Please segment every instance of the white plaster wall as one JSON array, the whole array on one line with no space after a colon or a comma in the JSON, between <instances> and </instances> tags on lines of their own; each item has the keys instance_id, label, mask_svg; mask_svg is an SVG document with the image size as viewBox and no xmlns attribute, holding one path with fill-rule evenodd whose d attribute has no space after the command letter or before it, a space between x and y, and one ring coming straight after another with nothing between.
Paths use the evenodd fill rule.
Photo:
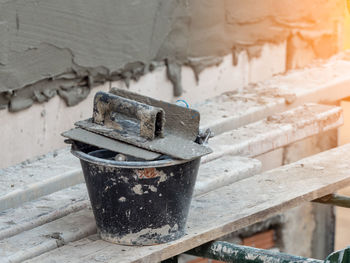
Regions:
<instances>
[{"instance_id":1,"label":"white plaster wall","mask_svg":"<svg viewBox=\"0 0 350 263\"><path fill-rule=\"evenodd\" d=\"M89 118L92 114L92 103L94 92L89 95L87 99L82 102L78 105L73 107L67 107L62 99L57 96L50 100L48 103L36 104L26 110L14 113L11 113L5 110L0 111L0 119L3 124L0 128L0 146L3 150L0 153L0 168L6 167L36 156L45 154L50 151L65 147L61 133L73 127L74 122L80 119ZM109 82L107 84L96 89L97 90L109 91Z\"/></svg>"},{"instance_id":2,"label":"white plaster wall","mask_svg":"<svg viewBox=\"0 0 350 263\"><path fill-rule=\"evenodd\" d=\"M182 81L184 92L181 98L186 100L190 104L194 104L227 91L233 91L231 90L241 91L249 83L254 83L265 80L276 74L285 72L286 58L286 44L285 42L279 45L265 44L262 48L261 56L258 58L248 59L248 54L244 51L238 55L238 63L235 67L232 62L232 54L224 57L223 61L219 66L207 68L200 73L198 84L196 82L193 71L188 67L183 67L182 72Z\"/></svg>"},{"instance_id":3,"label":"white plaster wall","mask_svg":"<svg viewBox=\"0 0 350 263\"><path fill-rule=\"evenodd\" d=\"M138 81L131 81L129 89L142 94L164 100L173 102L179 99L185 99L192 107L196 103L220 94L225 91L242 90L246 84L263 80L275 74L285 72L286 56L286 42L278 45L267 44L263 47L261 57L250 60L245 52L239 54L238 64L234 66L232 62L232 55L227 55L219 66L210 67L201 72L197 83L192 69L184 66L182 70L182 83L184 91L180 98L174 98L172 85L166 76L166 71L164 67L147 74ZM92 113L92 102L94 94L99 90L109 91L110 86L125 88L125 82L112 82L93 89L88 98L76 106L68 108L63 101L57 96L46 103L34 105L28 109L17 113L10 113L6 110L0 110L0 117L1 123L0 130L0 168L6 167L65 146L63 139L60 135L63 131L73 127L75 121L90 117Z\"/></svg>"},{"instance_id":4,"label":"white plaster wall","mask_svg":"<svg viewBox=\"0 0 350 263\"><path fill-rule=\"evenodd\" d=\"M261 57L248 60L248 54L244 51L238 55L238 64L234 67L233 62L232 54L225 56L221 65L206 68L200 73L198 83L196 80L194 72L190 67L182 66L182 78L183 94L179 97L173 98L173 88L171 82L166 78L166 68L158 68L154 71L140 78L138 82L131 80L129 90L149 96L165 100L174 102L178 99L185 99L191 106L204 100L220 94L224 92L233 90L240 91L249 83L255 83L267 79L276 74L285 72L286 67L286 43L284 42L278 45L270 44L265 44L262 48ZM113 82L112 87L127 88L124 82Z\"/></svg>"}]
</instances>

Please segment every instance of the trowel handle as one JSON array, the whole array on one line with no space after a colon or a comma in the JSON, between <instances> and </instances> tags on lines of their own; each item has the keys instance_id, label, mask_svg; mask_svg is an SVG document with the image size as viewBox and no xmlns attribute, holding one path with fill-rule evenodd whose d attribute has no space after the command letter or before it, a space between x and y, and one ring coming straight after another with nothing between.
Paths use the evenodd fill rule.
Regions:
<instances>
[{"instance_id":1,"label":"trowel handle","mask_svg":"<svg viewBox=\"0 0 350 263\"><path fill-rule=\"evenodd\" d=\"M112 117L114 113L125 116L125 119L129 118L136 119L140 121L140 136L148 139L152 140L157 137L162 137L164 128L165 118L165 114L162 108L155 107L146 104L131 100L109 93L101 92L97 92L94 98L93 118L93 122L98 124L103 125L109 128L113 128L118 129L118 125L114 121Z\"/></svg>"}]
</instances>

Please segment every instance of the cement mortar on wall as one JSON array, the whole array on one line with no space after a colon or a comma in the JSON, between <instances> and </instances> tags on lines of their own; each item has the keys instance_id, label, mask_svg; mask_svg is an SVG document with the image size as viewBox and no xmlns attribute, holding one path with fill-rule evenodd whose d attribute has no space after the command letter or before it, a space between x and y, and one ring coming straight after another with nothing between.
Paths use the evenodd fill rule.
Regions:
<instances>
[{"instance_id":1,"label":"cement mortar on wall","mask_svg":"<svg viewBox=\"0 0 350 263\"><path fill-rule=\"evenodd\" d=\"M215 0L203 1L197 0L189 1L185 0L114 1L71 0L57 1L53 0L41 1L10 0L0 2L0 31L2 36L0 42L0 104L3 108L9 105L9 111L18 111L29 107L35 102L47 101L57 94L64 99L67 105L73 106L86 98L91 88L109 81L123 80L128 84L132 79L136 80L159 65L167 65L168 75L174 87L174 95L181 95L182 90L180 69L181 65L188 65L197 74L207 67L220 64L222 57L232 53L235 66L242 50L246 52L249 59L260 57L265 43L279 43L287 41L290 52L286 59L294 59L293 51L300 48L295 39L311 48L312 57L326 57L338 50L338 32L335 28L343 22L344 1L300 0L296 1L282 0L265 1Z\"/></svg>"}]
</instances>

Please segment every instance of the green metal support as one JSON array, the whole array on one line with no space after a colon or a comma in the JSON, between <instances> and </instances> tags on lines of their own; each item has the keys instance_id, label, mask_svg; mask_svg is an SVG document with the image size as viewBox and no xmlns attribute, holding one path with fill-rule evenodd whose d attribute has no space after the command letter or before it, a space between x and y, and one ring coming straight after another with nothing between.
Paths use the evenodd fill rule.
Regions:
<instances>
[{"instance_id":1,"label":"green metal support","mask_svg":"<svg viewBox=\"0 0 350 263\"><path fill-rule=\"evenodd\" d=\"M332 253L328 256L324 262L327 263L350 263L350 247L348 247L342 250L336 251Z\"/></svg>"},{"instance_id":2,"label":"green metal support","mask_svg":"<svg viewBox=\"0 0 350 263\"><path fill-rule=\"evenodd\" d=\"M314 200L312 201L314 202L326 204L329 204L342 207L350 208L350 197L335 194L331 194Z\"/></svg>"},{"instance_id":3,"label":"green metal support","mask_svg":"<svg viewBox=\"0 0 350 263\"><path fill-rule=\"evenodd\" d=\"M350 263L350 247L332 253L324 260L325 261L311 258L306 258L287 254L273 251L238 245L226 242L220 241L215 241L203 245L188 251L185 253L191 255L218 260L226 262L239 263L309 263Z\"/></svg>"},{"instance_id":4,"label":"green metal support","mask_svg":"<svg viewBox=\"0 0 350 263\"><path fill-rule=\"evenodd\" d=\"M241 263L262 263L266 262L271 263L322 263L324 261L315 259L301 257L273 251L260 249L251 247L243 246L221 241L215 241L198 247L186 252L188 254L222 261L226 262Z\"/></svg>"}]
</instances>

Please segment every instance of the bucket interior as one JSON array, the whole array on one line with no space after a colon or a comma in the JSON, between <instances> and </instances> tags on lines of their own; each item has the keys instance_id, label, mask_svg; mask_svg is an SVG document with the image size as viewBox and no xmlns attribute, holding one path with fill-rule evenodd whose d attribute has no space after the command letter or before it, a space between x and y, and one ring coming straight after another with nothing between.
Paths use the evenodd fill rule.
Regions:
<instances>
[{"instance_id":1,"label":"bucket interior","mask_svg":"<svg viewBox=\"0 0 350 263\"><path fill-rule=\"evenodd\" d=\"M183 163L188 161L185 160L178 160L166 155L161 155L157 158L152 160L147 160L139 158L129 155L123 154L105 149L103 149L93 146L82 143L76 142L72 146L71 152L80 159L97 164L118 167L123 167L123 166L139 168L146 167L156 167L173 165ZM117 156L123 156L122 160L118 159Z\"/></svg>"},{"instance_id":2,"label":"bucket interior","mask_svg":"<svg viewBox=\"0 0 350 263\"><path fill-rule=\"evenodd\" d=\"M119 153L104 149L99 149L87 153L87 154L92 156L98 158L109 160L115 160L115 157L121 154ZM132 162L139 161L145 161L144 159L138 158L128 155L123 154L124 157L125 155L125 161L134 161Z\"/></svg>"}]
</instances>

